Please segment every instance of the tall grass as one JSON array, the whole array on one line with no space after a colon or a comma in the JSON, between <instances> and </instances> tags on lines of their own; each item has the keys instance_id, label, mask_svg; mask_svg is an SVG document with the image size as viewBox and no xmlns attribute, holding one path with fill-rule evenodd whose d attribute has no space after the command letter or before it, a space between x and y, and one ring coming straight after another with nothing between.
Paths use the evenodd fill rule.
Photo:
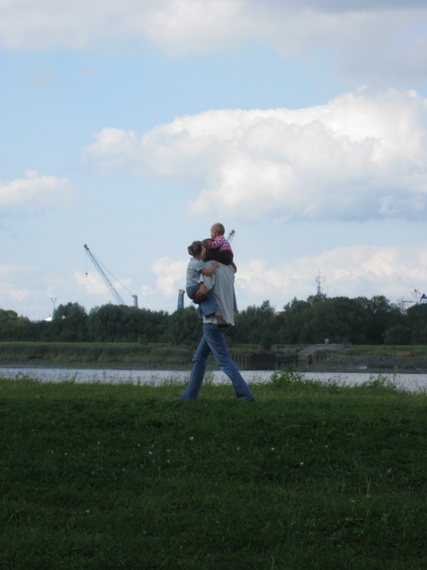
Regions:
<instances>
[{"instance_id":1,"label":"tall grass","mask_svg":"<svg viewBox=\"0 0 427 570\"><path fill-rule=\"evenodd\" d=\"M231 386L205 385L197 402L177 401L182 385L171 383L165 387L63 383L45 384L23 379L0 381L1 443L1 527L0 567L6 569L238 569L395 569L416 570L427 567L425 539L427 529L426 484L427 456L425 438L427 432L426 395L399 392L378 381L357 389L300 382L291 376L287 381L253 386L256 403L235 401Z\"/></svg>"}]
</instances>

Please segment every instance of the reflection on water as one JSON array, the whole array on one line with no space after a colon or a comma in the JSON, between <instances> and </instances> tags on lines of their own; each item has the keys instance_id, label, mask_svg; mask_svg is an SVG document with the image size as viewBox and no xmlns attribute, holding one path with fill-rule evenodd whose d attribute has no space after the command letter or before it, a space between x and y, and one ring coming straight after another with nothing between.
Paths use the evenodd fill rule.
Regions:
<instances>
[{"instance_id":1,"label":"reflection on water","mask_svg":"<svg viewBox=\"0 0 427 570\"><path fill-rule=\"evenodd\" d=\"M188 382L190 371L160 370L92 369L24 367L10 367L0 368L0 377L12 379L26 377L44 382L55 382L72 381L78 383L106 383L111 384L130 383L138 385L147 384L157 386L168 383L183 383ZM306 380L316 380L326 383L332 383L343 386L354 386L375 379L379 375L372 373L338 373L312 372L303 374ZM391 374L382 373L381 378L386 377L400 389L412 391L427 391L427 374ZM273 371L243 371L242 374L248 383L264 383L270 380ZM209 373L209 378L215 385L230 381L221 371L214 371Z\"/></svg>"}]
</instances>

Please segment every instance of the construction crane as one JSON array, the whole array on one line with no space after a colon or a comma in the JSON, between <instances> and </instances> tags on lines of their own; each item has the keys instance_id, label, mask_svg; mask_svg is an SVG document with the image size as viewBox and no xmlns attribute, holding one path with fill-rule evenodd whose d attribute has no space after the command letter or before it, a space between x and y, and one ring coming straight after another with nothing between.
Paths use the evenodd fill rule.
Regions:
<instances>
[{"instance_id":1,"label":"construction crane","mask_svg":"<svg viewBox=\"0 0 427 570\"><path fill-rule=\"evenodd\" d=\"M126 304L113 285L105 272L98 261L92 253L89 248L85 243L84 248L88 256L112 294L118 305L126 305ZM133 301L134 306L138 307L138 300L137 295L132 295Z\"/></svg>"}]
</instances>

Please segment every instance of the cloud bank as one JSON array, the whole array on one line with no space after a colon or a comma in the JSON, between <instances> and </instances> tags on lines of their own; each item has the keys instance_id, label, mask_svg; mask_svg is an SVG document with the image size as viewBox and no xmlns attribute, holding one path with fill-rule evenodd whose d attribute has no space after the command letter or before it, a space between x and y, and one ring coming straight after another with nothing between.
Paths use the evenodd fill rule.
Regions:
<instances>
[{"instance_id":1,"label":"cloud bank","mask_svg":"<svg viewBox=\"0 0 427 570\"><path fill-rule=\"evenodd\" d=\"M84 150L101 170L120 169L132 170L135 174L177 179L201 188L188 208L193 214L198 215L214 212L234 219L259 220L321 219L366 221L370 219L397 218L413 220L425 217L427 201L427 101L414 92L393 89L377 93L362 88L336 98L326 105L296 110L281 109L263 110L217 110L178 118L169 124L159 125L142 135L119 129L105 128L94 135L95 142Z\"/></svg>"},{"instance_id":2,"label":"cloud bank","mask_svg":"<svg viewBox=\"0 0 427 570\"><path fill-rule=\"evenodd\" d=\"M412 293L416 289L421 293L427 293L423 288L427 280L427 251L423 245L407 247L355 246L326 250L318 255L308 256L289 262L273 264L261 259L255 259L245 262L239 261L236 277L236 289L238 305L241 310L250 305L259 305L266 299L279 310L294 298L302 300L317 292L317 284L315 278L321 267L321 274L325 279L321 289L328 297L345 296L351 298L363 295L368 298L381 294L395 302L402 300L413 302ZM158 310L164 308L164 297L176 302L178 291L185 281L186 261L162 257L153 263L152 270L157 277L157 287L135 291L148 302L153 303ZM23 314L27 314L25 308L17 309L20 302L23 308L30 298L41 294L21 284L36 270L32 267L0 265L0 289L2 293L2 308L7 309L12 308ZM61 300L75 299L76 286L90 297L95 297L98 304L100 298L106 303L111 302L111 296L105 285L95 272L87 274L75 272L72 278L63 279L61 283ZM56 295L52 289L52 279L45 279L45 289L43 295L49 298ZM192 303L185 298L186 307Z\"/></svg>"},{"instance_id":3,"label":"cloud bank","mask_svg":"<svg viewBox=\"0 0 427 570\"><path fill-rule=\"evenodd\" d=\"M403 73L408 78L424 80L427 60L427 32L419 23L426 22L427 6L422 0L378 0L374 2L355 0L340 2L336 0L303 0L297 3L292 0L185 0L120 0L96 0L53 3L49 0L0 0L2 16L0 23L0 45L10 50L27 50L50 51L58 49L91 50L119 49L140 52L150 46L154 46L174 57L189 53L204 54L241 48L253 42L277 51L287 59L292 58L313 62L334 52L336 61L335 70L343 77L370 74L372 78L388 80L389 84Z\"/></svg>"},{"instance_id":4,"label":"cloud bank","mask_svg":"<svg viewBox=\"0 0 427 570\"><path fill-rule=\"evenodd\" d=\"M236 290L240 309L252 304L260 305L264 300L268 300L279 310L293 298L304 299L317 293L317 284L315 278L320 266L325 280L322 284L322 291L329 297L344 296L352 298L363 295L369 298L378 295L383 295L396 301L400 300L413 301L410 296L414 288L420 289L427 280L427 252L424 246L399 247L355 246L323 251L320 255L303 257L295 261L272 265L263 260L252 260L246 263L239 262L236 277ZM182 285L186 263L176 262L168 258L160 258L153 266L161 292L167 297L174 297ZM186 303L191 304L187 298Z\"/></svg>"}]
</instances>

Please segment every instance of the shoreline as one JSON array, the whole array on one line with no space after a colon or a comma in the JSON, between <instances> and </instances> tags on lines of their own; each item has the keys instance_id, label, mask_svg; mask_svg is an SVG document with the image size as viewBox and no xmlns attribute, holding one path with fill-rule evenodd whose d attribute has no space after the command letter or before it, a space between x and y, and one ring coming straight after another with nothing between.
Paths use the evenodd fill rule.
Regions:
<instances>
[{"instance_id":1,"label":"shoreline","mask_svg":"<svg viewBox=\"0 0 427 570\"><path fill-rule=\"evenodd\" d=\"M302 363L296 366L293 363L260 367L240 364L239 359L234 359L242 372L249 371L273 371L277 369L295 368L300 373L335 373L400 374L427 374L427 360L423 358L423 363L406 358L348 357L344 356L338 359L330 358L312 364ZM0 361L0 368L15 369L21 368L38 369L80 370L84 369L95 370L113 370L121 371L125 370L136 371L162 371L166 370L175 371L191 371L191 361L185 364L118 362L71 362L41 359L37 362L32 359L19 361ZM210 359L207 367L207 371L218 369L215 361Z\"/></svg>"},{"instance_id":2,"label":"shoreline","mask_svg":"<svg viewBox=\"0 0 427 570\"><path fill-rule=\"evenodd\" d=\"M427 347L421 346L412 347L378 346L354 346L317 344L309 346L273 346L271 350L265 350L251 346L232 346L228 349L234 361L241 370L258 370L262 371L289 368L294 368L301 372L344 372L391 373L395 372L427 374ZM97 369L159 370L163 369L176 370L190 370L195 347L179 346L162 346L127 344L107 345L86 343L77 344L69 343L0 343L0 366L11 367ZM217 366L211 355L208 360L208 368L214 370Z\"/></svg>"}]
</instances>

